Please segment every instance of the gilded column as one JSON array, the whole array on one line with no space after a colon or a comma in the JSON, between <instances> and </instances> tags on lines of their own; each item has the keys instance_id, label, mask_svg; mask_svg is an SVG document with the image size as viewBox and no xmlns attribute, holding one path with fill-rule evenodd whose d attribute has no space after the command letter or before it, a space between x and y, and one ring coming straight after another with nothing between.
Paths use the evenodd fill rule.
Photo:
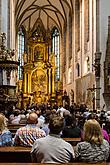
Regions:
<instances>
[{"instance_id":1,"label":"gilded column","mask_svg":"<svg viewBox=\"0 0 110 165\"><path fill-rule=\"evenodd\" d=\"M49 94L51 94L51 69L50 68L48 69L49 73Z\"/></svg>"},{"instance_id":2,"label":"gilded column","mask_svg":"<svg viewBox=\"0 0 110 165\"><path fill-rule=\"evenodd\" d=\"M26 73L24 73L24 93L26 93Z\"/></svg>"},{"instance_id":3,"label":"gilded column","mask_svg":"<svg viewBox=\"0 0 110 165\"><path fill-rule=\"evenodd\" d=\"M31 76L29 72L28 77L28 93L31 93Z\"/></svg>"},{"instance_id":4,"label":"gilded column","mask_svg":"<svg viewBox=\"0 0 110 165\"><path fill-rule=\"evenodd\" d=\"M53 66L52 68L52 94L54 94L55 90L55 70Z\"/></svg>"}]
</instances>

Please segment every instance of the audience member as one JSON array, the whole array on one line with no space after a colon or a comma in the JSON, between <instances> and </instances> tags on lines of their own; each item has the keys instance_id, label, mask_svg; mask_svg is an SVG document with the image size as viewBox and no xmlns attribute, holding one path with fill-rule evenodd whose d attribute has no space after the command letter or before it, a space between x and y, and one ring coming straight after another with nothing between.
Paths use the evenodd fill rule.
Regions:
<instances>
[{"instance_id":1,"label":"audience member","mask_svg":"<svg viewBox=\"0 0 110 165\"><path fill-rule=\"evenodd\" d=\"M42 116L41 111L40 109L35 111L38 117L38 120L37 127L42 128L44 124L45 120L46 119Z\"/></svg>"},{"instance_id":2,"label":"audience member","mask_svg":"<svg viewBox=\"0 0 110 165\"><path fill-rule=\"evenodd\" d=\"M14 140L14 145L21 146L32 146L35 140L42 137L46 136L45 132L39 128L37 126L38 121L38 117L36 113L35 112L31 112L33 113L30 113L27 119L27 125L18 129L15 135Z\"/></svg>"},{"instance_id":3,"label":"audience member","mask_svg":"<svg viewBox=\"0 0 110 165\"><path fill-rule=\"evenodd\" d=\"M15 110L14 109L13 114L11 114L9 118L10 118L10 123L13 124L19 124L20 120L20 110ZM14 118L13 116L14 114Z\"/></svg>"},{"instance_id":4,"label":"audience member","mask_svg":"<svg viewBox=\"0 0 110 165\"><path fill-rule=\"evenodd\" d=\"M105 140L107 140L109 143L109 136L107 132L102 126L103 125L96 113L92 113L88 116L87 120L92 119L94 119L98 121L101 127L102 134Z\"/></svg>"},{"instance_id":5,"label":"audience member","mask_svg":"<svg viewBox=\"0 0 110 165\"><path fill-rule=\"evenodd\" d=\"M43 130L45 131L46 135L48 135L50 130L49 127L49 123L51 115L46 115L45 117L45 121L43 126L42 129Z\"/></svg>"},{"instance_id":6,"label":"audience member","mask_svg":"<svg viewBox=\"0 0 110 165\"><path fill-rule=\"evenodd\" d=\"M81 131L79 127L77 127L76 122L76 120L74 116L69 116L71 115L67 116L66 116L65 120L65 124L66 124L62 132L62 137L65 138L77 138L81 137Z\"/></svg>"},{"instance_id":7,"label":"audience member","mask_svg":"<svg viewBox=\"0 0 110 165\"><path fill-rule=\"evenodd\" d=\"M11 146L12 144L12 135L10 131L9 131L7 127L6 120L5 116L2 114L0 114L0 146Z\"/></svg>"},{"instance_id":8,"label":"audience member","mask_svg":"<svg viewBox=\"0 0 110 165\"><path fill-rule=\"evenodd\" d=\"M87 120L84 125L84 142L81 142L77 144L76 149L76 159L80 161L87 162L95 163L98 162L102 162L107 160L109 156L109 143L103 138L101 128L99 123L94 119L90 120Z\"/></svg>"},{"instance_id":9,"label":"audience member","mask_svg":"<svg viewBox=\"0 0 110 165\"><path fill-rule=\"evenodd\" d=\"M32 160L32 162L43 163L65 163L69 162L73 160L75 156L74 155L74 151L72 145L62 139L59 135L61 131L63 128L64 124L64 120L61 116L55 115L50 119L49 125L50 133L46 137L39 139L36 140L32 148L31 154Z\"/></svg>"},{"instance_id":10,"label":"audience member","mask_svg":"<svg viewBox=\"0 0 110 165\"><path fill-rule=\"evenodd\" d=\"M71 114L70 113L70 112L64 108L63 107L62 105L57 111L58 115L59 113L62 118L64 114L65 113Z\"/></svg>"}]
</instances>

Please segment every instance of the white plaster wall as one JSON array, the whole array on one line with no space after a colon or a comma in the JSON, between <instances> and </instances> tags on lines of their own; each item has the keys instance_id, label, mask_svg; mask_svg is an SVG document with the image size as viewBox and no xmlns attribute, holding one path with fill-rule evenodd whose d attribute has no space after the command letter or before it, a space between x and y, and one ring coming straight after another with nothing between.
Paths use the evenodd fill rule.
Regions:
<instances>
[{"instance_id":1,"label":"white plaster wall","mask_svg":"<svg viewBox=\"0 0 110 165\"><path fill-rule=\"evenodd\" d=\"M7 80L6 71L3 71L3 85L7 85Z\"/></svg>"},{"instance_id":2,"label":"white plaster wall","mask_svg":"<svg viewBox=\"0 0 110 165\"><path fill-rule=\"evenodd\" d=\"M82 9L81 14L82 12L81 18L82 16L81 29L81 44L82 54L81 52L82 56L82 76L84 76L88 75L87 69L86 68L87 66L85 65L86 57L89 57L90 63L90 71L88 72L92 72L92 65L94 61L93 58L94 53L93 50L93 35L94 37L93 32L93 26L92 28L93 24L93 22L92 13L93 15L92 10L92 1L89 1L89 32L90 30L89 36L89 40L87 44L87 51L85 55L84 48L84 33L85 35L84 26L84 16L85 18L84 13L84 0L82 2ZM95 20L95 17L94 18Z\"/></svg>"},{"instance_id":3,"label":"white plaster wall","mask_svg":"<svg viewBox=\"0 0 110 165\"><path fill-rule=\"evenodd\" d=\"M14 0L11 0L10 3L10 47L13 49L15 49L16 45L15 44L15 13L14 4Z\"/></svg>"},{"instance_id":4,"label":"white plaster wall","mask_svg":"<svg viewBox=\"0 0 110 165\"><path fill-rule=\"evenodd\" d=\"M73 30L73 36L72 36L72 40L73 40L73 49L72 49L73 58L72 58L73 59L73 70L74 70L74 75L73 75L73 79L75 83L75 78L76 78L76 64L75 64L75 11L74 11L74 15L73 15L73 25L72 24L73 27L72 30ZM76 84L74 83L74 98L76 103ZM75 6L75 1L74 1L74 6ZM74 29L74 30L73 29Z\"/></svg>"},{"instance_id":5,"label":"white plaster wall","mask_svg":"<svg viewBox=\"0 0 110 165\"><path fill-rule=\"evenodd\" d=\"M5 32L6 33L6 37L7 35L8 21L8 0L2 0L1 3L1 32ZM7 43L6 42L6 44L7 44Z\"/></svg>"},{"instance_id":6,"label":"white plaster wall","mask_svg":"<svg viewBox=\"0 0 110 165\"><path fill-rule=\"evenodd\" d=\"M103 70L104 66L103 66L105 59L106 49L106 45L108 33L108 16L110 16L110 0L99 0L100 4L100 11L99 9L100 15L99 19L100 23L99 21L100 28L100 32L99 30L100 34L100 51L102 52L101 63L101 80L100 85L101 83L100 87L101 85L101 107L103 106L104 102L103 95L102 95L104 91L104 79Z\"/></svg>"},{"instance_id":7,"label":"white plaster wall","mask_svg":"<svg viewBox=\"0 0 110 165\"><path fill-rule=\"evenodd\" d=\"M11 76L10 81L10 85L15 86L16 85L15 74L15 70L13 71L11 71L11 75L10 78Z\"/></svg>"},{"instance_id":8,"label":"white plaster wall","mask_svg":"<svg viewBox=\"0 0 110 165\"><path fill-rule=\"evenodd\" d=\"M80 38L80 40L81 44L80 42L81 48L81 53L80 51L81 59L81 77L84 76L85 72L84 65L85 56L84 51L84 0L82 0L82 5L80 11L80 19L81 17L80 24L81 24L80 29L80 35L81 33Z\"/></svg>"}]
</instances>

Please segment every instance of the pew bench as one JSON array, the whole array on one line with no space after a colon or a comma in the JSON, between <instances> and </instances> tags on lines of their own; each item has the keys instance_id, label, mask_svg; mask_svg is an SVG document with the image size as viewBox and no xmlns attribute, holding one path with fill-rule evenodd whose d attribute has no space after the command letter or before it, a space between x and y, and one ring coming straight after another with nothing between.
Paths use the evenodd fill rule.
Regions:
<instances>
[{"instance_id":1,"label":"pew bench","mask_svg":"<svg viewBox=\"0 0 110 165\"><path fill-rule=\"evenodd\" d=\"M31 147L24 147L16 146L12 146L10 147L0 147L0 163L3 162L7 162L5 163L12 162L31 162L31 157L30 155Z\"/></svg>"},{"instance_id":2,"label":"pew bench","mask_svg":"<svg viewBox=\"0 0 110 165\"><path fill-rule=\"evenodd\" d=\"M8 124L7 126L9 130L12 129L17 129L26 125L27 124Z\"/></svg>"},{"instance_id":3,"label":"pew bench","mask_svg":"<svg viewBox=\"0 0 110 165\"><path fill-rule=\"evenodd\" d=\"M81 142L81 138L62 138L66 141L69 142L72 146L76 146L78 142Z\"/></svg>"},{"instance_id":4,"label":"pew bench","mask_svg":"<svg viewBox=\"0 0 110 165\"><path fill-rule=\"evenodd\" d=\"M0 163L0 165L53 165L52 163ZM104 162L106 163L91 163L93 164L89 163L85 163L81 162L75 163L77 162L73 163L75 162L71 163L66 163L63 165L110 165L109 161L108 163ZM55 163L54 163L54 165L60 165L59 164Z\"/></svg>"},{"instance_id":5,"label":"pew bench","mask_svg":"<svg viewBox=\"0 0 110 165\"><path fill-rule=\"evenodd\" d=\"M31 147L14 146L13 146L10 146L6 147L0 147L0 163L3 162L8 162L6 163L11 162L23 162L21 163L25 162L26 163L31 162L31 157L30 155ZM72 144L73 146L74 148L76 144L76 143L80 142L81 139L79 138L64 138L64 140L65 140Z\"/></svg>"},{"instance_id":6,"label":"pew bench","mask_svg":"<svg viewBox=\"0 0 110 165\"><path fill-rule=\"evenodd\" d=\"M8 128L12 134L14 138L14 136L17 130L18 129L26 125L27 124L8 124ZM68 142L74 146L79 142L81 141L81 138L63 138L64 140Z\"/></svg>"},{"instance_id":7,"label":"pew bench","mask_svg":"<svg viewBox=\"0 0 110 165\"><path fill-rule=\"evenodd\" d=\"M8 126L7 126L10 131L10 133L11 131L13 138L15 134L18 129L25 126L27 124L8 124Z\"/></svg>"},{"instance_id":8,"label":"pew bench","mask_svg":"<svg viewBox=\"0 0 110 165\"><path fill-rule=\"evenodd\" d=\"M11 147L0 147L0 165L51 165L47 163L44 164L40 163L31 163L31 157L30 155L31 147L22 147L18 146L18 147L13 146ZM74 163L68 163L66 164L65 162L65 165L82 165L80 164L87 165L93 165L93 162L92 164L88 163L84 163L80 162L81 163L72 162ZM110 165L110 163L108 162L104 162L106 163L98 163L94 165ZM17 163L14 163L15 162Z\"/></svg>"}]
</instances>

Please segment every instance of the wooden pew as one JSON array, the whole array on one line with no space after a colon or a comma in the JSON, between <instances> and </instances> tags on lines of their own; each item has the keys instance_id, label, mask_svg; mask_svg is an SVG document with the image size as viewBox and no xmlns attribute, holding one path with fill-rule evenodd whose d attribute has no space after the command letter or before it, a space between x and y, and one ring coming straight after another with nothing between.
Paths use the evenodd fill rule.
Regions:
<instances>
[{"instance_id":1,"label":"wooden pew","mask_svg":"<svg viewBox=\"0 0 110 165\"><path fill-rule=\"evenodd\" d=\"M0 163L3 162L7 162L5 163L12 162L31 162L31 157L30 155L31 147L17 147L11 146L13 147L0 147Z\"/></svg>"},{"instance_id":2,"label":"wooden pew","mask_svg":"<svg viewBox=\"0 0 110 165\"><path fill-rule=\"evenodd\" d=\"M25 126L27 124L8 124L8 126L7 126L11 133L12 133L13 136L13 138L17 130L18 129Z\"/></svg>"},{"instance_id":3,"label":"wooden pew","mask_svg":"<svg viewBox=\"0 0 110 165\"><path fill-rule=\"evenodd\" d=\"M26 125L27 124L8 124L7 126L9 130L16 130Z\"/></svg>"},{"instance_id":4,"label":"wooden pew","mask_svg":"<svg viewBox=\"0 0 110 165\"><path fill-rule=\"evenodd\" d=\"M12 134L14 138L14 136L17 130L18 129L26 125L27 124L8 124L8 128ZM81 138L63 138L64 140L70 143L74 146L79 142L81 141Z\"/></svg>"},{"instance_id":5,"label":"wooden pew","mask_svg":"<svg viewBox=\"0 0 110 165\"><path fill-rule=\"evenodd\" d=\"M17 147L11 146L13 147L0 147L0 165L3 164L1 165L6 165L4 164L9 165L34 165L36 164L32 163L31 162L31 157L30 155L31 147ZM68 165L79 165L83 164L84 165L89 165L86 163L79 163L73 162L75 163L69 163ZM108 162L104 163L100 163L98 164L98 163L94 165L109 165L110 165L110 163ZM37 163L36 165L43 165L43 164L41 164ZM49 165L51 164L47 164L48 165ZM90 165L90 163L88 164ZM93 163L91 164L93 165ZM46 165L45 163L44 165L45 165ZM66 165L68 164L64 164ZM17 163L14 163L15 162Z\"/></svg>"},{"instance_id":6,"label":"wooden pew","mask_svg":"<svg viewBox=\"0 0 110 165\"><path fill-rule=\"evenodd\" d=\"M66 141L69 142L72 146L76 146L78 142L81 142L81 138L62 138Z\"/></svg>"},{"instance_id":7,"label":"wooden pew","mask_svg":"<svg viewBox=\"0 0 110 165\"><path fill-rule=\"evenodd\" d=\"M51 165L53 164L47 163L0 163L0 165ZM107 162L103 163L96 163L98 164L94 163L90 164L92 163L84 163L80 162L78 163L66 163L63 165L110 165L110 163L105 163ZM54 163L54 165L58 165L60 164Z\"/></svg>"},{"instance_id":8,"label":"wooden pew","mask_svg":"<svg viewBox=\"0 0 110 165\"><path fill-rule=\"evenodd\" d=\"M27 147L15 146L8 147L10 146L6 147L0 147L0 162L8 162L6 163L11 162L31 162L31 157L30 155L31 147ZM71 143L72 143L73 146L81 140L80 138L65 138L63 139Z\"/></svg>"}]
</instances>

